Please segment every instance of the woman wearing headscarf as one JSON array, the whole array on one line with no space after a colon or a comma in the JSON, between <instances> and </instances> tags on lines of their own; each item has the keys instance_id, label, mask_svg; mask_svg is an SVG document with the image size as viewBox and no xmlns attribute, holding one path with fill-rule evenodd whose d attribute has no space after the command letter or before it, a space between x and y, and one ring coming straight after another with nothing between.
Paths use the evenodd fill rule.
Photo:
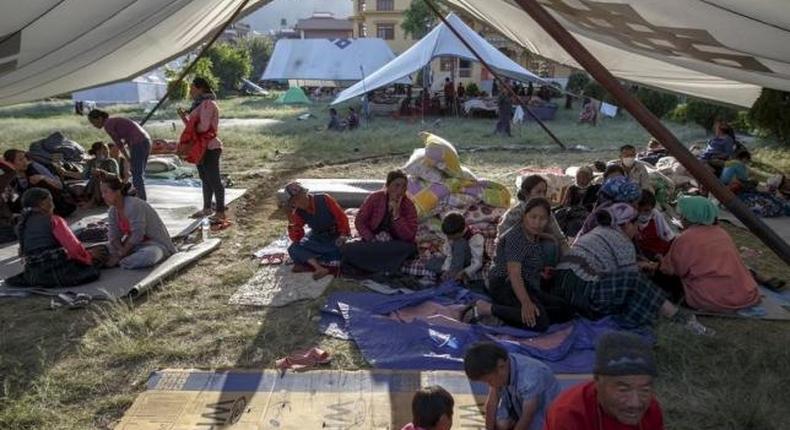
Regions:
<instances>
[{"instance_id":1,"label":"woman wearing headscarf","mask_svg":"<svg viewBox=\"0 0 790 430\"><path fill-rule=\"evenodd\" d=\"M355 226L362 241L348 242L341 250L343 255L342 266L367 272L398 272L404 261L416 253L416 235L418 223L416 207L406 194L407 177L401 170L388 172L385 188L369 195L362 204L355 219Z\"/></svg>"},{"instance_id":2,"label":"woman wearing headscarf","mask_svg":"<svg viewBox=\"0 0 790 430\"><path fill-rule=\"evenodd\" d=\"M598 201L595 207L585 220L583 225L576 238L577 241L582 236L586 234L597 226L597 213L606 210L613 205L619 203L624 203L632 205L636 205L641 196L642 192L639 184L631 181L625 176L614 175L606 176L605 174L605 179L599 191Z\"/></svg>"},{"instance_id":3,"label":"woman wearing headscarf","mask_svg":"<svg viewBox=\"0 0 790 430\"><path fill-rule=\"evenodd\" d=\"M203 199L203 208L191 216L195 218L210 216L211 224L224 224L226 220L225 195L220 172L220 159L222 152L222 142L218 137L219 111L214 92L209 82L201 77L194 77L190 87L190 96L194 101L187 112L180 108L178 112L185 126L180 139L180 146L185 153L185 158L188 162L195 163L202 183ZM212 216L212 197L217 205Z\"/></svg>"},{"instance_id":4,"label":"woman wearing headscarf","mask_svg":"<svg viewBox=\"0 0 790 430\"><path fill-rule=\"evenodd\" d=\"M637 231L635 223L637 212L630 204L616 203L606 209L597 212L598 226L577 240L558 265L555 277L555 287L550 293L565 299L581 315L591 319L612 316L624 327L639 327L653 324L658 317L662 316L683 324L694 333L707 335L713 332L699 323L693 315L681 310L665 298L664 294L641 273L639 269L651 267L648 263L638 263L633 238Z\"/></svg>"},{"instance_id":5,"label":"woman wearing headscarf","mask_svg":"<svg viewBox=\"0 0 790 430\"><path fill-rule=\"evenodd\" d=\"M717 224L718 208L708 199L698 196L687 196L679 199L677 204L685 229L673 242L668 252L661 261L660 270L666 274L678 276L683 284L686 302L691 308L711 312L731 312L752 306L760 302L760 295L756 283L742 260L733 240L726 231Z\"/></svg>"},{"instance_id":6,"label":"woman wearing headscarf","mask_svg":"<svg viewBox=\"0 0 790 430\"><path fill-rule=\"evenodd\" d=\"M23 209L17 228L17 235L19 239L19 252L24 264L24 272L5 280L10 286L53 288L76 286L99 279L99 271L107 255L106 248L100 247L86 249L70 229L66 221L61 217L54 214L54 202L49 191L42 188L29 188L22 196Z\"/></svg>"}]
</instances>

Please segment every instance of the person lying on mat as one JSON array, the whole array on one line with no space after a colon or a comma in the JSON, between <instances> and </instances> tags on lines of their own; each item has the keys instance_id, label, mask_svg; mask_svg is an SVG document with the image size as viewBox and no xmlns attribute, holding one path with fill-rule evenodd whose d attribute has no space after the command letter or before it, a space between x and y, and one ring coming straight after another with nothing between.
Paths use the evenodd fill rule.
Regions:
<instances>
[{"instance_id":1,"label":"person lying on mat","mask_svg":"<svg viewBox=\"0 0 790 430\"><path fill-rule=\"evenodd\" d=\"M442 280L455 280L462 283L466 280L476 278L483 265L485 242L483 235L478 231L467 226L464 216L458 212L450 212L443 217L441 226L442 232L445 236L442 252L445 256L440 270Z\"/></svg>"},{"instance_id":2,"label":"person lying on mat","mask_svg":"<svg viewBox=\"0 0 790 430\"><path fill-rule=\"evenodd\" d=\"M756 305L760 300L760 294L755 281L741 259L740 253L729 234L717 224L718 208L709 199L699 196L688 196L679 198L677 206L685 228L675 240L659 266L662 272L680 277L684 290L686 304L695 309L712 312L730 312Z\"/></svg>"},{"instance_id":3,"label":"person lying on mat","mask_svg":"<svg viewBox=\"0 0 790 430\"><path fill-rule=\"evenodd\" d=\"M23 210L17 226L17 234L19 238L19 251L24 267L24 272L5 280L10 286L53 288L68 287L84 284L99 279L100 269L107 257L107 249L103 246L86 249L75 236L64 219L54 213L54 202L49 191L42 188L29 188L22 196Z\"/></svg>"},{"instance_id":4,"label":"person lying on mat","mask_svg":"<svg viewBox=\"0 0 790 430\"><path fill-rule=\"evenodd\" d=\"M110 267L118 265L125 269L134 269L150 267L156 264L177 252L165 225L157 213L146 201L128 195L130 184L124 184L116 177L106 177L101 184L102 197L109 207L108 218L109 229L108 234L111 257L106 265Z\"/></svg>"},{"instance_id":5,"label":"person lying on mat","mask_svg":"<svg viewBox=\"0 0 790 430\"><path fill-rule=\"evenodd\" d=\"M130 119L121 117L110 117L107 112L97 109L92 109L88 115L89 121L94 127L105 130L124 155L126 159L130 161L132 180L137 197L146 200L146 194L144 180L144 173L151 148L151 139L148 133L136 122Z\"/></svg>"},{"instance_id":6,"label":"person lying on mat","mask_svg":"<svg viewBox=\"0 0 790 430\"><path fill-rule=\"evenodd\" d=\"M401 430L451 430L453 423L453 416L454 400L451 394L440 386L429 386L418 390L415 394L412 400L412 422L404 426Z\"/></svg>"},{"instance_id":7,"label":"person lying on mat","mask_svg":"<svg viewBox=\"0 0 790 430\"><path fill-rule=\"evenodd\" d=\"M312 277L317 280L326 276L331 272L320 263L327 263L341 260L340 246L344 244L350 235L350 229L348 217L334 198L324 193L313 194L296 181L285 186L285 191L289 198L288 203L292 209L288 216L288 234L292 243L287 250L295 265L294 270L299 266L309 265L314 272ZM305 236L305 224L310 228L310 232Z\"/></svg>"},{"instance_id":8,"label":"person lying on mat","mask_svg":"<svg viewBox=\"0 0 790 430\"><path fill-rule=\"evenodd\" d=\"M57 176L44 166L29 159L28 155L24 151L13 149L9 149L4 154L4 158L6 162L14 166L17 176L11 184L18 195L22 195L27 190L33 188L42 188L49 191L55 205L54 213L62 217L69 217L77 208L65 191L63 183L58 176Z\"/></svg>"},{"instance_id":9,"label":"person lying on mat","mask_svg":"<svg viewBox=\"0 0 790 430\"><path fill-rule=\"evenodd\" d=\"M485 404L485 429L490 430L542 430L546 412L553 399L560 393L560 386L551 369L543 363L525 355L508 353L504 348L492 342L477 342L467 350L464 357L464 367L467 377L472 381L485 383L490 388Z\"/></svg>"},{"instance_id":10,"label":"person lying on mat","mask_svg":"<svg viewBox=\"0 0 790 430\"><path fill-rule=\"evenodd\" d=\"M355 219L355 226L361 237L361 241L348 242L341 250L343 255L343 266L367 272L379 273L388 272L399 272L404 261L416 253L416 235L418 224L417 213L414 204L406 194L407 177L401 170L388 172L385 188L370 194L362 204Z\"/></svg>"},{"instance_id":11,"label":"person lying on mat","mask_svg":"<svg viewBox=\"0 0 790 430\"><path fill-rule=\"evenodd\" d=\"M608 332L602 336L597 346L593 380L573 387L561 393L548 409L544 430L664 430L662 409L654 393L654 380L657 375L656 363L649 344L637 335L626 332Z\"/></svg>"},{"instance_id":12,"label":"person lying on mat","mask_svg":"<svg viewBox=\"0 0 790 430\"><path fill-rule=\"evenodd\" d=\"M493 304L480 300L466 311L473 313L474 317L470 319L467 313L463 316L463 321L473 321L478 318L493 315L499 318L509 325L539 332L546 331L551 324L565 322L573 318L574 313L564 300L544 292L541 288L541 280L549 278L550 274L557 262L555 253L554 260L543 250L547 247L541 245L541 240L547 240L553 243L552 237L542 233L548 220L550 212L550 204L545 198L532 198L526 203L522 221L497 238L496 247L493 263L488 275L488 288Z\"/></svg>"},{"instance_id":13,"label":"person lying on mat","mask_svg":"<svg viewBox=\"0 0 790 430\"><path fill-rule=\"evenodd\" d=\"M655 270L654 264L649 262L637 262L637 255L633 240L637 230L636 221L637 213L631 204L616 203L606 209L597 211L598 226L578 239L557 266L552 293L567 300L579 314L589 319L598 319L605 316L612 316L624 327L638 327L652 325L659 315L682 324L691 331L700 335L712 335L713 331L699 323L694 315L680 309L667 300L664 295L640 270Z\"/></svg>"},{"instance_id":14,"label":"person lying on mat","mask_svg":"<svg viewBox=\"0 0 790 430\"><path fill-rule=\"evenodd\" d=\"M547 181L539 175L530 175L523 178L517 197L519 202L505 213L497 227L497 234L499 237L514 226L521 224L527 202L533 198L546 198L548 187ZM569 249L567 240L552 212L543 232L552 236L555 241L553 245L553 249L544 249L545 253L550 254L553 252L553 258L557 259ZM551 242L544 242L545 245Z\"/></svg>"}]
</instances>

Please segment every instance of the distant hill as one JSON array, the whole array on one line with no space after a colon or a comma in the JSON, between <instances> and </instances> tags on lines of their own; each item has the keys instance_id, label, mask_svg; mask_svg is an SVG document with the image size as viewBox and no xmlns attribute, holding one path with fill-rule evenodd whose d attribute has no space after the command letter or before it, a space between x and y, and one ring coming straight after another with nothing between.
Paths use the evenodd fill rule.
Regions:
<instances>
[{"instance_id":1,"label":"distant hill","mask_svg":"<svg viewBox=\"0 0 790 430\"><path fill-rule=\"evenodd\" d=\"M286 27L291 28L295 25L298 19L308 18L315 12L332 12L335 18L342 19L351 17L353 9L353 0L273 0L272 2L241 20L249 24L253 30L262 33L267 33L271 30L276 30L281 28L282 19L286 20Z\"/></svg>"}]
</instances>

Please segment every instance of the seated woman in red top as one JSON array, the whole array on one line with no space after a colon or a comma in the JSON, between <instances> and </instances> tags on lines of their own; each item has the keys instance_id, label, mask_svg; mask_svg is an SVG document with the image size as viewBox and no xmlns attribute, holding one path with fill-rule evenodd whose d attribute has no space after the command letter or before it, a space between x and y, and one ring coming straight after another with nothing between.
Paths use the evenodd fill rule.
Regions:
<instances>
[{"instance_id":1,"label":"seated woman in red top","mask_svg":"<svg viewBox=\"0 0 790 430\"><path fill-rule=\"evenodd\" d=\"M293 209L289 214L288 235L292 242L288 249L288 253L296 264L303 265L308 264L314 270L313 278L317 280L329 274L329 270L320 264L341 260L340 247L350 235L350 230L348 218L335 199L327 194L312 194L296 181L286 185L285 190L289 197L288 201ZM310 232L305 236L305 224L310 228Z\"/></svg>"},{"instance_id":2,"label":"seated woman in red top","mask_svg":"<svg viewBox=\"0 0 790 430\"><path fill-rule=\"evenodd\" d=\"M343 266L367 272L398 272L404 261L415 254L417 248L415 240L418 222L416 209L412 201L406 196L407 178L403 172L396 170L388 173L385 188L369 195L360 208L355 220L355 226L361 237L361 241L347 243L343 250Z\"/></svg>"},{"instance_id":3,"label":"seated woman in red top","mask_svg":"<svg viewBox=\"0 0 790 430\"><path fill-rule=\"evenodd\" d=\"M54 203L49 191L42 188L29 188L22 196L23 211L17 229L19 240L19 251L24 263L24 272L5 280L8 285L20 287L32 287L55 288L75 286L90 282L99 278L99 269L108 255L105 247L97 247L87 250L75 236L64 219L54 214Z\"/></svg>"},{"instance_id":4,"label":"seated woman in red top","mask_svg":"<svg viewBox=\"0 0 790 430\"><path fill-rule=\"evenodd\" d=\"M602 337L597 347L594 380L574 387L560 394L549 408L543 430L664 430L663 413L654 393L654 379L657 374L656 364L649 345L636 335L625 332L609 332Z\"/></svg>"},{"instance_id":5,"label":"seated woman in red top","mask_svg":"<svg viewBox=\"0 0 790 430\"><path fill-rule=\"evenodd\" d=\"M659 258L667 254L675 236L675 233L667 221L663 213L656 209L656 199L654 193L648 190L642 190L641 197L637 204L638 214L637 222L638 232L635 238L636 245L642 255L649 259Z\"/></svg>"}]
</instances>

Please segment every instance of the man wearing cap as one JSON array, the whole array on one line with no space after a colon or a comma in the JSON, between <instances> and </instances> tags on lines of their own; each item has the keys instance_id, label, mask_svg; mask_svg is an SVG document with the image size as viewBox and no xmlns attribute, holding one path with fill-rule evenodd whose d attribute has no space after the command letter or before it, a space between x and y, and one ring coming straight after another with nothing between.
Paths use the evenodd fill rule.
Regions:
<instances>
[{"instance_id":1,"label":"man wearing cap","mask_svg":"<svg viewBox=\"0 0 790 430\"><path fill-rule=\"evenodd\" d=\"M609 332L602 337L597 348L594 380L574 387L559 395L548 410L544 430L660 430L664 428L662 410L654 394L653 384L657 373L655 361L650 347L637 335L625 332Z\"/></svg>"},{"instance_id":2,"label":"man wearing cap","mask_svg":"<svg viewBox=\"0 0 790 430\"><path fill-rule=\"evenodd\" d=\"M296 181L285 186L285 192L289 198L288 202L292 209L289 215L288 235L292 242L288 249L289 254L296 265L309 265L314 271L313 278L317 280L329 274L329 270L320 264L340 260L341 256L339 247L343 245L350 234L350 230L348 218L335 199L326 194L313 194ZM305 224L310 228L310 232L305 236Z\"/></svg>"}]
</instances>

